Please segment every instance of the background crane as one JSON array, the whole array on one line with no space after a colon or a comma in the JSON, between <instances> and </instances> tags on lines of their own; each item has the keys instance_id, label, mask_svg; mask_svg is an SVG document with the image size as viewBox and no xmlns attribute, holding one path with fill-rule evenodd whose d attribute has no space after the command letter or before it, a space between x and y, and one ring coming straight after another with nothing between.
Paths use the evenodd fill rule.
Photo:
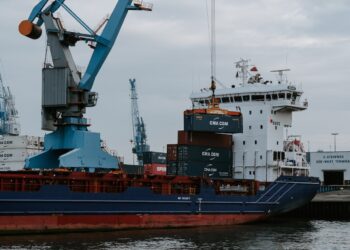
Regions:
<instances>
[{"instance_id":1,"label":"background crane","mask_svg":"<svg viewBox=\"0 0 350 250\"><path fill-rule=\"evenodd\" d=\"M18 122L18 112L15 107L14 98L11 93L9 87L5 87L4 84L2 77L0 72L0 135L19 135L20 131L20 126Z\"/></svg>"},{"instance_id":2,"label":"background crane","mask_svg":"<svg viewBox=\"0 0 350 250\"><path fill-rule=\"evenodd\" d=\"M131 112L132 118L133 134L133 138L132 142L133 146L132 151L137 157L137 160L139 165L143 165L143 154L144 152L148 152L150 151L150 147L147 143L147 138L145 126L144 122L142 118L139 113L138 104L138 100L136 88L136 80L134 79L129 79L129 80L131 87Z\"/></svg>"}]
</instances>

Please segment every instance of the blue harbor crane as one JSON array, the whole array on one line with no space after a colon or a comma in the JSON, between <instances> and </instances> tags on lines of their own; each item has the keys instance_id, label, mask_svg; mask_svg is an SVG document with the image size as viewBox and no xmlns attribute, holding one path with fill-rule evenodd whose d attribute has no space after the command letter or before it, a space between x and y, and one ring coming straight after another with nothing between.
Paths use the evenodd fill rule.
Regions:
<instances>
[{"instance_id":1,"label":"blue harbor crane","mask_svg":"<svg viewBox=\"0 0 350 250\"><path fill-rule=\"evenodd\" d=\"M147 138L145 126L144 122L142 118L139 113L138 103L138 99L136 89L136 80L134 79L129 79L129 80L131 87L131 113L132 117L133 135L133 139L132 141L133 145L132 152L137 156L137 160L139 165L143 165L143 154L144 152L148 152L150 151L150 147L147 143Z\"/></svg>"},{"instance_id":2,"label":"blue harbor crane","mask_svg":"<svg viewBox=\"0 0 350 250\"><path fill-rule=\"evenodd\" d=\"M0 74L0 135L15 135L13 136L19 135L20 131L20 126L18 122L18 112L15 106L14 98L9 88L10 87L5 87L1 73Z\"/></svg>"},{"instance_id":3,"label":"blue harbor crane","mask_svg":"<svg viewBox=\"0 0 350 250\"><path fill-rule=\"evenodd\" d=\"M66 0L40 0L38 4L34 7L28 19L21 22L18 28L21 34L32 39L38 39L42 33L41 25L45 25L47 37L47 48L51 55L51 63L45 63L42 72L42 130L53 131L44 137L44 152L26 159L25 169L48 169L63 168L93 172L97 170L109 170L118 168L118 159L101 150L101 143L100 134L88 131L89 122L84 116L87 107L96 106L98 97L96 92L91 91L96 77L110 52L120 32L121 28L129 10L142 10L151 11L153 6L140 0L119 0L107 21L96 31L92 30L86 23L65 4ZM83 41L92 48L93 52L85 72L80 72L77 68L70 50L78 41ZM53 14L62 7L69 14L85 29L87 33L82 33L69 31L64 28L60 19ZM102 6L102 2L96 2Z\"/></svg>"}]
</instances>

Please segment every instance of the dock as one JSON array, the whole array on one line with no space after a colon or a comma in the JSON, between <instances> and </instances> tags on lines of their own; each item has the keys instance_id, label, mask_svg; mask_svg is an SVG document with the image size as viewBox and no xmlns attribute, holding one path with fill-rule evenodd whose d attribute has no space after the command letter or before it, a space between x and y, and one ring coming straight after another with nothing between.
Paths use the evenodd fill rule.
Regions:
<instances>
[{"instance_id":1,"label":"dock","mask_svg":"<svg viewBox=\"0 0 350 250\"><path fill-rule=\"evenodd\" d=\"M318 193L312 201L305 206L295 210L287 214L287 216L302 217L306 218L319 219L339 219L341 220L346 219L350 219L350 189L342 189L335 191Z\"/></svg>"}]
</instances>

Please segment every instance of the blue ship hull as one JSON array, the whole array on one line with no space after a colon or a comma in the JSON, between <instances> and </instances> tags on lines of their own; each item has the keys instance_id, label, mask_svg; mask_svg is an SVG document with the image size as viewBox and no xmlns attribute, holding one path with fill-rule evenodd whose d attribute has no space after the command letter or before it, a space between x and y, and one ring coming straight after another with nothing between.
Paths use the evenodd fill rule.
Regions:
<instances>
[{"instance_id":1,"label":"blue ship hull","mask_svg":"<svg viewBox=\"0 0 350 250\"><path fill-rule=\"evenodd\" d=\"M0 192L0 231L16 230L75 229L97 228L112 229L135 227L166 227L231 224L244 223L264 218L269 216L287 212L306 204L314 197L319 187L319 179L310 177L281 177L269 185L267 189L252 196L232 195L216 195L214 189L209 187L202 187L200 193L196 195L174 195L154 194L150 188L144 187L131 187L121 193L96 193L72 192L66 185L46 185L41 187L39 191L31 192ZM96 222L96 227L92 226L88 222L100 217L108 222L100 223ZM58 219L53 222L48 222L48 218L54 217L61 218L61 227ZM15 226L8 223L10 219L15 222ZM143 221L147 216L147 224ZM64 224L62 218L67 218Z\"/></svg>"}]
</instances>

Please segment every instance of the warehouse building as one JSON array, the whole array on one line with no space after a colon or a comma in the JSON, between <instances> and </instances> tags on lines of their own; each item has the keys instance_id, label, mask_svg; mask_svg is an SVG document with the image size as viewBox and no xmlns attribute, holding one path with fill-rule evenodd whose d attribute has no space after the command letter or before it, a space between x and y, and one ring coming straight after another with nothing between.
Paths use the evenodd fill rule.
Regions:
<instances>
[{"instance_id":1,"label":"warehouse building","mask_svg":"<svg viewBox=\"0 0 350 250\"><path fill-rule=\"evenodd\" d=\"M311 176L319 177L323 185L350 185L350 151L337 151L327 152L321 151L323 152L311 152L307 154L308 161L310 165L311 170L309 171Z\"/></svg>"}]
</instances>

